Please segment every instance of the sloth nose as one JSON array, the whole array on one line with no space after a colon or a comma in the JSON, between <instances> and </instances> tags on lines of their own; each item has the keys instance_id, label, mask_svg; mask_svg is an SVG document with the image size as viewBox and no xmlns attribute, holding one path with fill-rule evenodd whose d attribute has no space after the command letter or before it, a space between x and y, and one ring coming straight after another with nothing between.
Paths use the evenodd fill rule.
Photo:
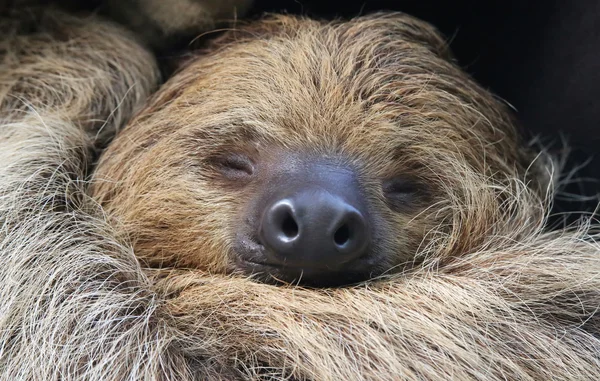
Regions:
<instances>
[{"instance_id":1,"label":"sloth nose","mask_svg":"<svg viewBox=\"0 0 600 381\"><path fill-rule=\"evenodd\" d=\"M265 208L259 227L259 237L265 248L270 261L280 265L307 268L334 269L365 254L370 242L370 230L366 213L361 211L361 206L348 201L341 195L333 193L321 188L312 189L308 188L300 191L290 196L277 199ZM345 189L343 193L347 193L352 190Z\"/></svg>"}]
</instances>

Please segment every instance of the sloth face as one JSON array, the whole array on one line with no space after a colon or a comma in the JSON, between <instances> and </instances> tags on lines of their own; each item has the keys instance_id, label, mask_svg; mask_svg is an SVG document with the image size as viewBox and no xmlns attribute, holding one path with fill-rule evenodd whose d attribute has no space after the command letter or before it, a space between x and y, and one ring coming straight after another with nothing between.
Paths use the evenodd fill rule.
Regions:
<instances>
[{"instance_id":1,"label":"sloth face","mask_svg":"<svg viewBox=\"0 0 600 381\"><path fill-rule=\"evenodd\" d=\"M240 273L264 281L279 281L324 286L357 282L411 266L425 256L469 250L487 233L503 203L502 190L511 179L523 177L529 156L520 148L511 122L503 107L451 63L443 41L430 26L403 14L379 15L342 22L328 23L283 16L258 22L222 37L198 55L163 86L150 103L114 141L100 159L92 192L111 216L117 219L134 246L136 254L150 266L193 267L213 272Z\"/></svg>"}]
</instances>

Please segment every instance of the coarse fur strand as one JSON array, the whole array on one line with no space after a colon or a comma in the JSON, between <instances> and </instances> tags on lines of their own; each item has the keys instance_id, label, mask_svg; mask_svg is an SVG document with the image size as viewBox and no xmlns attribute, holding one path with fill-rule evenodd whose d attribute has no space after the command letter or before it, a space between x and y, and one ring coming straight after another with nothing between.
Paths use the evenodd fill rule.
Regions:
<instances>
[{"instance_id":1,"label":"coarse fur strand","mask_svg":"<svg viewBox=\"0 0 600 381\"><path fill-rule=\"evenodd\" d=\"M141 105L158 81L153 59L123 31L101 20L85 19L85 25L69 16L52 14L73 28L73 33L56 40L54 25L42 35L8 36L2 59L2 110L0 129L0 250L0 378L4 380L372 380L420 379L425 380L596 380L600 370L600 247L592 225L582 224L579 229L556 232L543 231L552 185L542 194L517 177L505 185L510 191L507 212L494 230L470 252L440 257L434 244L421 265L404 274L397 274L355 287L319 290L261 284L250 279L193 270L148 269L141 267L130 244L87 193L86 177L95 146L121 127ZM68 56L51 54L73 46L84 66L60 62ZM47 36L44 54L26 48ZM53 73L60 73L58 85L46 86ZM102 38L89 41L76 36L97 36L101 30ZM98 55L88 50L91 46L104 52Z\"/></svg>"}]
</instances>

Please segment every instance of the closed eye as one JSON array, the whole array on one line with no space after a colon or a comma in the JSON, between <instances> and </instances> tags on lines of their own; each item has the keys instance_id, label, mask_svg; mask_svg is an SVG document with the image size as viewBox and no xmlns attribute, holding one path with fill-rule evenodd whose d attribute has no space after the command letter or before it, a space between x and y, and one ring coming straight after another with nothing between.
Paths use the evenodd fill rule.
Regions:
<instances>
[{"instance_id":1,"label":"closed eye","mask_svg":"<svg viewBox=\"0 0 600 381\"><path fill-rule=\"evenodd\" d=\"M409 210L419 206L423 202L426 197L426 193L422 184L410 178L401 176L386 180L385 180L382 185L383 194L389 207L394 210L400 212Z\"/></svg>"},{"instance_id":2,"label":"closed eye","mask_svg":"<svg viewBox=\"0 0 600 381\"><path fill-rule=\"evenodd\" d=\"M219 156L212 159L210 161L213 167L219 172L226 177L235 180L249 177L253 175L255 170L253 162L246 156L239 154L231 154L223 156Z\"/></svg>"}]
</instances>

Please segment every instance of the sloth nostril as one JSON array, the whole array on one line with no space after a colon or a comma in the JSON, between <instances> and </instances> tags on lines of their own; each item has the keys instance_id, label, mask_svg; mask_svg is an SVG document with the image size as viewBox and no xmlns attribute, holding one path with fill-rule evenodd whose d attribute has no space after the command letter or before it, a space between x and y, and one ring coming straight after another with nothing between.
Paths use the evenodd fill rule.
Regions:
<instances>
[{"instance_id":1,"label":"sloth nostril","mask_svg":"<svg viewBox=\"0 0 600 381\"><path fill-rule=\"evenodd\" d=\"M347 224L344 224L335 232L334 237L334 242L339 246L343 246L347 244L350 241L351 237L351 233L349 228Z\"/></svg>"},{"instance_id":2,"label":"sloth nostril","mask_svg":"<svg viewBox=\"0 0 600 381\"><path fill-rule=\"evenodd\" d=\"M292 183L293 187L283 184L270 195L273 199L262 211L262 215L258 228L259 236L265 248L265 255L271 263L282 265L293 272L299 269L316 272L338 272L348 264L367 252L371 242L366 203L353 177L348 178L342 177L340 182L330 178L324 179L318 178L306 184L300 183L301 177ZM283 193L279 198L277 192Z\"/></svg>"},{"instance_id":3,"label":"sloth nostril","mask_svg":"<svg viewBox=\"0 0 600 381\"><path fill-rule=\"evenodd\" d=\"M285 236L290 239L297 237L299 232L299 228L296 222L293 217L289 214L287 214L282 223L282 231Z\"/></svg>"}]
</instances>

